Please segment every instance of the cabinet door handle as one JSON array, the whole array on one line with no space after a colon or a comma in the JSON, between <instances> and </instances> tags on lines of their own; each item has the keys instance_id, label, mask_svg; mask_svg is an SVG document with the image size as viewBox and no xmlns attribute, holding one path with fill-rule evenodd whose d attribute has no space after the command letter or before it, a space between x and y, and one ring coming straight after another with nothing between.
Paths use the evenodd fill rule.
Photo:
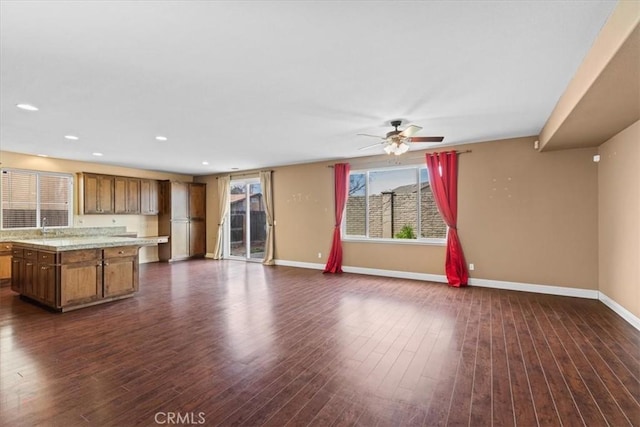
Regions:
<instances>
[{"instance_id":1,"label":"cabinet door handle","mask_svg":"<svg viewBox=\"0 0 640 427\"><path fill-rule=\"evenodd\" d=\"M118 250L118 254L124 254L124 251L120 250L119 252Z\"/></svg>"},{"instance_id":2,"label":"cabinet door handle","mask_svg":"<svg viewBox=\"0 0 640 427\"><path fill-rule=\"evenodd\" d=\"M26 263L26 266L31 266L34 264L32 263Z\"/></svg>"},{"instance_id":3,"label":"cabinet door handle","mask_svg":"<svg viewBox=\"0 0 640 427\"><path fill-rule=\"evenodd\" d=\"M104 265L107 266L110 264L108 262L104 262Z\"/></svg>"},{"instance_id":4,"label":"cabinet door handle","mask_svg":"<svg viewBox=\"0 0 640 427\"><path fill-rule=\"evenodd\" d=\"M27 252L27 256L31 256L32 254L32 252Z\"/></svg>"}]
</instances>

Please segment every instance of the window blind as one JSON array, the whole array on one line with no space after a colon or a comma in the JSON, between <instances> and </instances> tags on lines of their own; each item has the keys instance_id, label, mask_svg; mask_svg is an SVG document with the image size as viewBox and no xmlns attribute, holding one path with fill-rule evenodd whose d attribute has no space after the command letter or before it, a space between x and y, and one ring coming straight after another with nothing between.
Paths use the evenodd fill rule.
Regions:
<instances>
[{"instance_id":1,"label":"window blind","mask_svg":"<svg viewBox=\"0 0 640 427\"><path fill-rule=\"evenodd\" d=\"M73 177L71 175L23 170L3 169L0 182L2 229L34 228L42 226L43 219L47 217L47 226L65 227L71 225L71 214Z\"/></svg>"}]
</instances>

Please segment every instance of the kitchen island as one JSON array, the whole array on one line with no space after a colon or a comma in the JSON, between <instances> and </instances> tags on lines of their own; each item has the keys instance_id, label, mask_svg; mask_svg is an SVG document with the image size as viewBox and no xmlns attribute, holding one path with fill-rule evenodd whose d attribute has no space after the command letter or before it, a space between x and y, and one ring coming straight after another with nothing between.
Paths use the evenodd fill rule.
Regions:
<instances>
[{"instance_id":1,"label":"kitchen island","mask_svg":"<svg viewBox=\"0 0 640 427\"><path fill-rule=\"evenodd\" d=\"M37 303L58 311L67 311L130 297L138 290L139 275L138 268L138 252L140 247L159 243L159 238L144 238L101 236L49 238L14 240L12 245L11 284L12 290L20 294L24 300Z\"/></svg>"}]
</instances>

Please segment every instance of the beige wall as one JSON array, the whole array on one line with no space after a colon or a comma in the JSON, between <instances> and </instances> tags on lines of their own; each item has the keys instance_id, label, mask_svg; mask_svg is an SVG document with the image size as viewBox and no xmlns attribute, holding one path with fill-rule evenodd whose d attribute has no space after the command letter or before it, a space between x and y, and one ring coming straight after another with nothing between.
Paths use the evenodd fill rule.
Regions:
<instances>
[{"instance_id":1,"label":"beige wall","mask_svg":"<svg viewBox=\"0 0 640 427\"><path fill-rule=\"evenodd\" d=\"M473 152L460 155L459 189L459 229L468 262L473 262L476 268L471 277L496 280L591 289L598 289L598 188L597 165L591 160L597 149L583 149L541 153L533 149L533 138L521 138L455 147L460 150L469 149ZM309 263L326 263L334 220L333 209L333 170L328 167L332 162L317 163L274 168L273 181L277 259ZM438 245L344 242L344 266L444 275L445 248ZM2 167L8 167L74 173L83 171L158 179L193 180L190 176L171 174L0 152ZM157 235L157 217L137 215L75 215L74 226L98 226L123 225L141 235ZM207 184L207 252L212 253L217 235L218 213L217 181L213 175L194 179ZM424 152L412 152L402 157L374 156L348 160L354 169L423 163ZM156 260L155 248L145 248L141 258Z\"/></svg>"},{"instance_id":2,"label":"beige wall","mask_svg":"<svg viewBox=\"0 0 640 427\"><path fill-rule=\"evenodd\" d=\"M477 278L597 290L598 265L597 232L597 165L591 161L597 149L585 149L540 153L533 149L534 138L520 138L456 147L461 150L469 148L473 152L460 155L459 192L459 228L468 262L474 262L476 269L471 275ZM333 211L333 170L324 162L275 168L273 177L274 193L276 260L326 264L334 220ZM444 275L445 247L436 245L412 245L408 244L344 242L344 265L349 266ZM425 152L413 152L399 158L384 156L350 159L352 169L422 163ZM218 220L216 180L213 176L197 179L208 183L208 252L212 252Z\"/></svg>"},{"instance_id":3,"label":"beige wall","mask_svg":"<svg viewBox=\"0 0 640 427\"><path fill-rule=\"evenodd\" d=\"M459 230L467 261L475 264L476 270L471 273L472 277L518 282L592 289L597 290L597 165L591 161L596 149L582 149L543 153L533 150L534 137L472 145L473 152L460 156L459 187Z\"/></svg>"},{"instance_id":4,"label":"beige wall","mask_svg":"<svg viewBox=\"0 0 640 427\"><path fill-rule=\"evenodd\" d=\"M127 227L127 231L134 232L141 236L152 236L158 234L157 216L137 215L86 215L78 213L77 200L77 194L78 185L76 173L81 172L89 172L163 180L167 179L185 181L193 181L191 176L112 166L86 162L82 162L27 155L4 151L0 151L0 166L4 168L11 168L74 174L74 227L121 226ZM158 261L157 246L140 248L140 262Z\"/></svg>"},{"instance_id":5,"label":"beige wall","mask_svg":"<svg viewBox=\"0 0 640 427\"><path fill-rule=\"evenodd\" d=\"M598 165L599 217L599 285L600 291L640 318L640 120L599 147L601 159Z\"/></svg>"},{"instance_id":6,"label":"beige wall","mask_svg":"<svg viewBox=\"0 0 640 427\"><path fill-rule=\"evenodd\" d=\"M275 169L273 176L275 235L275 259L289 260L303 262L326 263L329 248L331 244L333 225L335 221L334 217L333 182L333 170L327 166L331 163L318 163L306 165L298 165ZM317 257L321 252L321 258Z\"/></svg>"},{"instance_id":7,"label":"beige wall","mask_svg":"<svg viewBox=\"0 0 640 427\"><path fill-rule=\"evenodd\" d=\"M331 242L331 234L333 221L333 171L327 166L332 163L316 163L275 168L272 180L274 196L275 244L276 259L302 262L325 263L327 256L326 251ZM197 182L207 183L207 252L212 254L215 244L219 219L217 180L215 176L196 177ZM253 172L249 171L231 177L245 178L258 177L258 171ZM323 257L318 258L319 251Z\"/></svg>"}]
</instances>

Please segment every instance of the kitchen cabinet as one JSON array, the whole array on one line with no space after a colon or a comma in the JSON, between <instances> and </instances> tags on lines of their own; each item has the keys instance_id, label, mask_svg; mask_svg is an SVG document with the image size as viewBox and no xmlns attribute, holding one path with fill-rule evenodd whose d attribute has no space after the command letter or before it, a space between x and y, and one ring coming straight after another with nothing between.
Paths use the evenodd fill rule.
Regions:
<instances>
[{"instance_id":1,"label":"kitchen cabinet","mask_svg":"<svg viewBox=\"0 0 640 427\"><path fill-rule=\"evenodd\" d=\"M139 276L138 245L70 250L59 252L36 250L26 247L14 246L12 269L12 289L25 297L60 311L66 311L129 297L138 290Z\"/></svg>"},{"instance_id":2,"label":"kitchen cabinet","mask_svg":"<svg viewBox=\"0 0 640 427\"><path fill-rule=\"evenodd\" d=\"M11 289L15 292L21 293L22 289L24 266L23 249L17 248L13 248L12 251L11 278Z\"/></svg>"},{"instance_id":3,"label":"kitchen cabinet","mask_svg":"<svg viewBox=\"0 0 640 427\"><path fill-rule=\"evenodd\" d=\"M54 305L56 301L57 291L57 275L56 266L57 258L56 253L45 251L39 251L31 249L18 248L13 249L12 272L12 290L27 296L32 299L47 305Z\"/></svg>"},{"instance_id":4,"label":"kitchen cabinet","mask_svg":"<svg viewBox=\"0 0 640 427\"><path fill-rule=\"evenodd\" d=\"M11 278L12 254L12 243L0 243L0 283L6 282L8 283Z\"/></svg>"},{"instance_id":5,"label":"kitchen cabinet","mask_svg":"<svg viewBox=\"0 0 640 427\"><path fill-rule=\"evenodd\" d=\"M169 242L159 244L158 253L160 261L173 261L195 257L205 256L206 250L206 184L200 183L190 183L171 181L161 181L160 186L160 209L158 223L159 234L169 236Z\"/></svg>"},{"instance_id":6,"label":"kitchen cabinet","mask_svg":"<svg viewBox=\"0 0 640 427\"><path fill-rule=\"evenodd\" d=\"M115 248L105 248L103 252L103 263L104 297L112 297L132 293L138 290L138 247L117 247Z\"/></svg>"},{"instance_id":7,"label":"kitchen cabinet","mask_svg":"<svg viewBox=\"0 0 640 427\"><path fill-rule=\"evenodd\" d=\"M189 211L190 224L189 233L189 248L191 256L204 256L206 253L206 184L190 184Z\"/></svg>"},{"instance_id":8,"label":"kitchen cabinet","mask_svg":"<svg viewBox=\"0 0 640 427\"><path fill-rule=\"evenodd\" d=\"M119 214L140 214L140 192L141 184L140 179L116 176L114 179L114 213Z\"/></svg>"},{"instance_id":9,"label":"kitchen cabinet","mask_svg":"<svg viewBox=\"0 0 640 427\"><path fill-rule=\"evenodd\" d=\"M157 180L89 173L83 172L78 174L81 189L80 193L79 212L85 214L102 214L157 215L159 211L159 184Z\"/></svg>"},{"instance_id":10,"label":"kitchen cabinet","mask_svg":"<svg viewBox=\"0 0 640 427\"><path fill-rule=\"evenodd\" d=\"M157 215L159 211L158 202L158 195L159 189L157 180L145 179L140 180L140 213L144 215Z\"/></svg>"},{"instance_id":11,"label":"kitchen cabinet","mask_svg":"<svg viewBox=\"0 0 640 427\"><path fill-rule=\"evenodd\" d=\"M56 263L56 254L46 252L38 251L38 257L35 274L36 280L35 292L34 297L45 304L50 305L55 305L56 303L57 279L58 271Z\"/></svg>"},{"instance_id":12,"label":"kitchen cabinet","mask_svg":"<svg viewBox=\"0 0 640 427\"><path fill-rule=\"evenodd\" d=\"M83 189L83 203L84 207L83 212L86 214L113 214L115 210L114 205L115 176L86 173L82 173Z\"/></svg>"},{"instance_id":13,"label":"kitchen cabinet","mask_svg":"<svg viewBox=\"0 0 640 427\"><path fill-rule=\"evenodd\" d=\"M206 253L206 227L205 220L201 219L192 219L189 224L189 252L190 256L204 256Z\"/></svg>"},{"instance_id":14,"label":"kitchen cabinet","mask_svg":"<svg viewBox=\"0 0 640 427\"><path fill-rule=\"evenodd\" d=\"M82 305L92 303L101 299L103 295L102 288L103 284L102 275L102 258L100 249L85 249L83 250L69 251L61 254L61 258L60 303L55 307L70 307L76 305Z\"/></svg>"}]
</instances>

